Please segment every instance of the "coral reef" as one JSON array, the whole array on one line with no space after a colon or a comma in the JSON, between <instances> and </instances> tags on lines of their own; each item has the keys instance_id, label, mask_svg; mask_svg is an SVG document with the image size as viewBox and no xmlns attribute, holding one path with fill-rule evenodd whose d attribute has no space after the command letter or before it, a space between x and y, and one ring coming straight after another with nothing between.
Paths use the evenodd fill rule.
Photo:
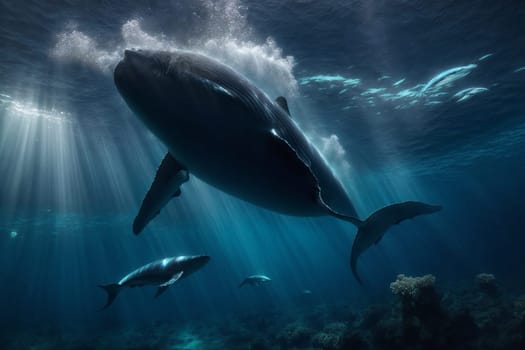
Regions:
<instances>
[{"instance_id":1,"label":"coral reef","mask_svg":"<svg viewBox=\"0 0 525 350\"><path fill-rule=\"evenodd\" d=\"M478 286L480 290L481 291L487 295L492 297L496 297L499 296L500 292L494 275L492 274L485 273L481 273L476 276L476 281Z\"/></svg>"},{"instance_id":2,"label":"coral reef","mask_svg":"<svg viewBox=\"0 0 525 350\"><path fill-rule=\"evenodd\" d=\"M278 342L284 347L298 347L303 346L308 344L310 340L312 331L300 323L293 323L285 326L283 331L277 337Z\"/></svg>"},{"instance_id":3,"label":"coral reef","mask_svg":"<svg viewBox=\"0 0 525 350\"><path fill-rule=\"evenodd\" d=\"M440 322L443 317L443 312L440 305L441 299L434 287L435 283L435 278L432 274L419 277L408 277L402 274L397 276L396 281L392 282L390 286L392 293L399 296L401 303L402 317L406 331L410 331L409 328L420 323L427 324L435 322Z\"/></svg>"},{"instance_id":4,"label":"coral reef","mask_svg":"<svg viewBox=\"0 0 525 350\"><path fill-rule=\"evenodd\" d=\"M347 329L347 325L342 322L336 322L326 325L323 330L314 335L312 339L312 345L318 348L325 349L339 349L342 342L342 336L346 333Z\"/></svg>"},{"instance_id":5,"label":"coral reef","mask_svg":"<svg viewBox=\"0 0 525 350\"><path fill-rule=\"evenodd\" d=\"M312 343L312 345L318 348L325 349L338 349L339 347L339 342L340 338L336 335L331 333L319 332L313 336Z\"/></svg>"},{"instance_id":6,"label":"coral reef","mask_svg":"<svg viewBox=\"0 0 525 350\"><path fill-rule=\"evenodd\" d=\"M443 291L438 290L435 276L411 277L400 275L390 284L392 295L383 302L361 307L349 303L304 305L287 309L268 310L263 313L245 314L180 324L154 324L147 326L124 326L101 330L94 334L91 329L81 333L43 330L39 331L27 328L21 331L5 330L0 335L0 349L154 349L179 350L249 349L254 350L300 349L317 350L432 350L436 349L459 350L525 350L525 293L517 297L504 293L504 287L497 286L498 295L486 291L496 285L494 275L481 274L470 280L466 288Z\"/></svg>"},{"instance_id":7,"label":"coral reef","mask_svg":"<svg viewBox=\"0 0 525 350\"><path fill-rule=\"evenodd\" d=\"M525 294L522 294L524 295L520 295L513 303L514 309L514 315L520 319L524 319L525 321Z\"/></svg>"},{"instance_id":8,"label":"coral reef","mask_svg":"<svg viewBox=\"0 0 525 350\"><path fill-rule=\"evenodd\" d=\"M398 295L405 297L410 297L417 298L421 291L432 288L433 289L435 282L435 277L432 275L427 275L420 277L409 277L401 274L397 276L396 280L390 284L390 288L393 294Z\"/></svg>"}]
</instances>

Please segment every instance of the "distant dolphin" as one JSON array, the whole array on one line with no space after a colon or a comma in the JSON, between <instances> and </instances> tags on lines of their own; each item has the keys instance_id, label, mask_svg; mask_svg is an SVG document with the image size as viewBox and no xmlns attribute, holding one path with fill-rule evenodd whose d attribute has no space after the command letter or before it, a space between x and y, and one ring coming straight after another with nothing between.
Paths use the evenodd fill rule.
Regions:
<instances>
[{"instance_id":1,"label":"distant dolphin","mask_svg":"<svg viewBox=\"0 0 525 350\"><path fill-rule=\"evenodd\" d=\"M250 285L259 286L263 284L271 281L272 280L268 277L264 275L253 275L246 278L239 284L239 288L244 286L245 285Z\"/></svg>"},{"instance_id":2,"label":"distant dolphin","mask_svg":"<svg viewBox=\"0 0 525 350\"><path fill-rule=\"evenodd\" d=\"M133 232L138 235L171 199L181 195L180 186L189 179L190 172L211 185L244 200L280 213L299 216L323 216L330 215L350 222L359 227L364 223L358 219L352 202L342 185L319 152L310 142L292 118L285 97L279 97L274 101L244 77L229 67L207 56L185 51L164 52L160 51L134 51L126 50L124 59L119 62L114 71L114 80L118 90L128 105L152 133L162 141L168 150L146 195L133 225Z\"/></svg>"},{"instance_id":3,"label":"distant dolphin","mask_svg":"<svg viewBox=\"0 0 525 350\"><path fill-rule=\"evenodd\" d=\"M353 243L351 255L351 269L356 279L361 283L361 279L357 273L356 267L358 257L366 250L374 244L378 243L386 232L392 225L397 224L404 220L412 218L421 215L434 213L440 211L443 207L435 205L429 205L421 202L407 201L408 202L399 203L387 206L375 212L364 221L358 225L358 231Z\"/></svg>"},{"instance_id":4,"label":"distant dolphin","mask_svg":"<svg viewBox=\"0 0 525 350\"><path fill-rule=\"evenodd\" d=\"M137 269L128 274L117 283L98 286L107 292L107 301L102 310L105 309L111 305L123 287L138 287L148 285L153 285L158 287L155 297L159 296L166 291L168 287L177 281L188 276L208 263L211 257L204 255L196 256L183 256L166 258L152 262Z\"/></svg>"}]
</instances>

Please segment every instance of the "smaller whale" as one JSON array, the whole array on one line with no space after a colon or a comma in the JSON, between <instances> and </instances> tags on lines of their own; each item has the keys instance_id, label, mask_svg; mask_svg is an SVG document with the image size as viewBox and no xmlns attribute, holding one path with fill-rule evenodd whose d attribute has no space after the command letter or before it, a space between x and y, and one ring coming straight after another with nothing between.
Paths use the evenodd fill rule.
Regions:
<instances>
[{"instance_id":1,"label":"smaller whale","mask_svg":"<svg viewBox=\"0 0 525 350\"><path fill-rule=\"evenodd\" d=\"M200 269L209 262L210 257L205 255L199 255L195 256L183 256L166 258L149 263L129 273L118 282L106 285L98 285L107 292L107 301L101 311L109 307L123 288L128 287L132 288L149 285L158 286L155 296L156 298L166 291L169 286L181 279L187 277L194 272Z\"/></svg>"},{"instance_id":2,"label":"smaller whale","mask_svg":"<svg viewBox=\"0 0 525 350\"><path fill-rule=\"evenodd\" d=\"M253 275L246 278L239 284L239 288L244 286L245 285L250 285L259 286L263 284L271 281L272 280L268 277L264 275Z\"/></svg>"},{"instance_id":3,"label":"smaller whale","mask_svg":"<svg viewBox=\"0 0 525 350\"><path fill-rule=\"evenodd\" d=\"M364 221L357 222L358 231L353 243L351 254L351 269L354 276L360 284L362 283L357 271L357 260L360 255L369 248L380 241L386 232L392 225L397 224L407 219L410 219L420 215L435 213L441 210L443 206L435 205L431 205L420 202L412 201L408 201L387 206L378 210L371 215Z\"/></svg>"}]
</instances>

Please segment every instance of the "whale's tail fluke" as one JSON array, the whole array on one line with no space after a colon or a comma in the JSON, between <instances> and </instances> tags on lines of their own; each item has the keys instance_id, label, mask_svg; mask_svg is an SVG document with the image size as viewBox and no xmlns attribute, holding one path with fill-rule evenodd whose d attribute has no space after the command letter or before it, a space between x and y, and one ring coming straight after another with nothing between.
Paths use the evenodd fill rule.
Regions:
<instances>
[{"instance_id":1,"label":"whale's tail fluke","mask_svg":"<svg viewBox=\"0 0 525 350\"><path fill-rule=\"evenodd\" d=\"M363 284L357 272L357 260L362 253L375 244L379 243L385 233L394 225L399 224L403 221L409 219L422 215L436 213L444 208L439 205L432 205L420 202L412 201L408 201L386 206L376 211L358 225L358 231L352 246L350 262L352 272L357 281L361 284Z\"/></svg>"},{"instance_id":2,"label":"whale's tail fluke","mask_svg":"<svg viewBox=\"0 0 525 350\"><path fill-rule=\"evenodd\" d=\"M359 255L355 252L356 248L356 244L355 244L357 240L355 238L353 244L351 253L350 262L351 270L354 277L360 285L362 285L362 281L357 271L357 259Z\"/></svg>"},{"instance_id":3,"label":"whale's tail fluke","mask_svg":"<svg viewBox=\"0 0 525 350\"><path fill-rule=\"evenodd\" d=\"M107 292L107 300L106 304L98 311L101 311L109 307L113 302L117 296L121 289L121 286L117 283L112 283L114 284L103 285L99 285L100 288Z\"/></svg>"}]
</instances>

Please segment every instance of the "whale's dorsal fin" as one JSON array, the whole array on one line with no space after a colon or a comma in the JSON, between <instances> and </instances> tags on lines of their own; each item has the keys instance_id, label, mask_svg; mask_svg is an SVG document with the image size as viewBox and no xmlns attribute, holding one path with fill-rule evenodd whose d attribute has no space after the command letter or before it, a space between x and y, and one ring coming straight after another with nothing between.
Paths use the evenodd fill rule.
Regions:
<instances>
[{"instance_id":1,"label":"whale's dorsal fin","mask_svg":"<svg viewBox=\"0 0 525 350\"><path fill-rule=\"evenodd\" d=\"M172 276L172 278L168 281L162 284L160 284L155 295L155 299L156 298L165 292L169 286L170 286L182 277L183 273L183 271L180 272Z\"/></svg>"},{"instance_id":2,"label":"whale's dorsal fin","mask_svg":"<svg viewBox=\"0 0 525 350\"><path fill-rule=\"evenodd\" d=\"M276 98L275 102L290 116L291 116L288 105L287 101L284 96L280 96Z\"/></svg>"},{"instance_id":3,"label":"whale's dorsal fin","mask_svg":"<svg viewBox=\"0 0 525 350\"><path fill-rule=\"evenodd\" d=\"M145 227L160 211L169 201L171 198L179 196L181 193L180 186L189 179L189 174L185 167L179 162L168 152L162 161L158 169L154 180L142 203L141 207L133 223L133 232L138 235Z\"/></svg>"}]
</instances>

